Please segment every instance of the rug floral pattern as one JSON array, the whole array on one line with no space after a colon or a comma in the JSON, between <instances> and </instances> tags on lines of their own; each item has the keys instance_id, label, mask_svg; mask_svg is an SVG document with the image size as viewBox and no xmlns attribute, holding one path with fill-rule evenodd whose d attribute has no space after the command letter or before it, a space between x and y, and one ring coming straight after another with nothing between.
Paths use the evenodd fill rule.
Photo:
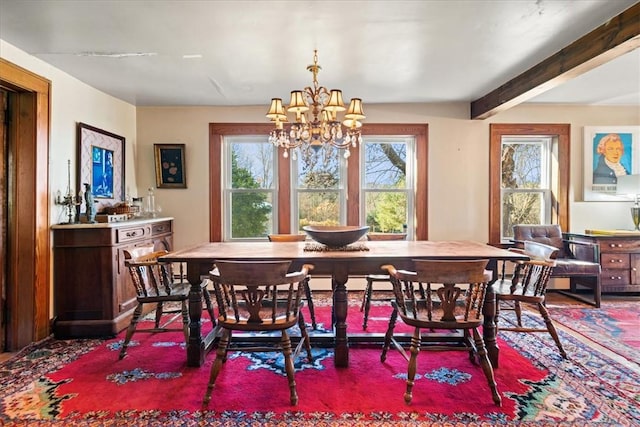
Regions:
<instances>
[{"instance_id":1,"label":"rug floral pattern","mask_svg":"<svg viewBox=\"0 0 640 427\"><path fill-rule=\"evenodd\" d=\"M537 426L640 426L640 366L633 360L621 363L584 339L578 339L563 328L559 332L570 360L560 358L553 340L543 335L506 333L501 336L501 356L506 363L495 373L503 399L502 409L486 403L486 383L478 367L451 365L428 354L421 354L413 404L409 406L395 404L402 401L402 393L393 392L385 410L376 409L360 410L345 403L347 409L334 411L309 409L302 403L293 408L282 405L272 410L260 407L247 409L247 395L260 392L260 388L247 388L244 396L238 397L243 403L229 401L227 408L217 406L205 408L199 406L207 377L213 354L195 379L192 400L186 400L185 376L194 376L193 368L148 360L159 349L169 350L185 346L179 340L155 339L152 347L145 337L135 337L126 359L116 363L121 339L60 341L49 339L25 349L21 354L0 366L0 425L70 426L171 425L189 426L264 425L287 426L344 425L426 425L439 426L504 425ZM350 369L358 369L362 384L386 374L394 384L379 382L381 386L403 390L406 378L406 363L395 353L384 366L377 360L369 367L363 358L375 359L380 350L364 348L352 350ZM258 372L262 375L282 375L282 361L278 354L254 354L233 352L222 371L229 382L240 375L239 369ZM300 396L305 385L333 372L331 349L313 348L313 362L303 356L297 360L296 373ZM129 400L137 404L135 394L147 389L168 393L157 407L130 406L119 403L109 409L111 401ZM354 399L385 395L382 389L359 390L358 385L338 382L334 388L344 387ZM125 361L131 369L115 369L98 382L91 374L92 369L103 371L105 363L124 368ZM468 394L462 401L447 400L463 387L471 387L479 396ZM321 399L344 398L339 390L321 389L325 395ZM625 354L624 345L608 342L617 355ZM273 392L286 396L288 392L284 385ZM449 407L437 406L438 399L449 402ZM527 322L540 323L535 317L527 317ZM214 393L229 391L222 385ZM98 394L106 387L111 387L105 395ZM95 360L101 360L103 366L96 367Z\"/></svg>"}]
</instances>

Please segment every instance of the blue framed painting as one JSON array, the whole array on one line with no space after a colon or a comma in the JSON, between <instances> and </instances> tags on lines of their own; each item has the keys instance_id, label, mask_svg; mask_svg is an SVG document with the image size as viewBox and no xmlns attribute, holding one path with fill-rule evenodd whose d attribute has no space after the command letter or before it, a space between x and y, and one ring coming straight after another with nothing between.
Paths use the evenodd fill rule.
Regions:
<instances>
[{"instance_id":1,"label":"blue framed painting","mask_svg":"<svg viewBox=\"0 0 640 427\"><path fill-rule=\"evenodd\" d=\"M584 192L583 197L585 201L618 201L622 198L617 192L617 178L622 175L632 175L640 174L640 126L584 126Z\"/></svg>"},{"instance_id":2,"label":"blue framed painting","mask_svg":"<svg viewBox=\"0 0 640 427\"><path fill-rule=\"evenodd\" d=\"M125 138L107 131L79 122L77 127L78 149L78 161L77 188L85 188L88 183L94 199L97 204L96 209L100 213L104 208L112 206L124 200L125 196L124 191L125 186L124 165L124 150Z\"/></svg>"}]
</instances>

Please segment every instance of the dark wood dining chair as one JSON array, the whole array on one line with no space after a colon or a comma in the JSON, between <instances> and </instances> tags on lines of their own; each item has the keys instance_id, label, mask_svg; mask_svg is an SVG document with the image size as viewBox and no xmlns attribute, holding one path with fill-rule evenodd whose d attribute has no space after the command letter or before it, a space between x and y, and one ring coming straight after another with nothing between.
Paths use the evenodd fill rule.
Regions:
<instances>
[{"instance_id":1,"label":"dark wood dining chair","mask_svg":"<svg viewBox=\"0 0 640 427\"><path fill-rule=\"evenodd\" d=\"M125 265L129 270L132 283L135 289L137 305L135 309L130 323L127 329L124 342L118 358L123 359L126 355L128 346L134 334L138 332L155 333L175 331L183 331L185 343L188 341L189 331L188 301L190 285L183 277L174 274L173 264L158 261L158 258L169 253L165 250L155 251L152 245L138 247L124 251ZM149 305L153 306L155 317L153 327L145 328L140 327L140 320ZM215 322L215 317L209 293L203 288L203 298L212 321ZM174 321L182 317L182 326L178 328L169 325ZM172 315L167 319L163 322L164 315Z\"/></svg>"},{"instance_id":2,"label":"dark wood dining chair","mask_svg":"<svg viewBox=\"0 0 640 427\"><path fill-rule=\"evenodd\" d=\"M479 361L491 391L493 402L501 407L501 400L494 377L493 369L488 357L484 341L478 329L483 324L482 309L488 285L492 279L492 272L485 270L487 260L450 261L436 260L413 260L414 271L397 270L393 265L386 265L382 267L390 276L395 298L392 302L393 311L389 323L381 356L381 361L385 362L391 343L408 362L407 385L404 399L407 404L412 402L418 355L421 350L433 350L437 351L450 350L467 351L471 362L475 364ZM410 357L394 337L394 330L398 315L405 324L414 328L409 351ZM433 342L423 342L422 329L435 333L443 330L463 332L459 340L448 341L441 338ZM420 283L424 286L425 294L418 290Z\"/></svg>"},{"instance_id":3,"label":"dark wood dining chair","mask_svg":"<svg viewBox=\"0 0 640 427\"><path fill-rule=\"evenodd\" d=\"M306 300L311 320L311 324L313 329L317 329L317 325L315 313L315 309L313 299L312 291L310 287L310 277L307 277L302 285L305 293L305 300ZM269 241L274 242L291 242L306 241L306 234L269 234L268 237Z\"/></svg>"},{"instance_id":4,"label":"dark wood dining chair","mask_svg":"<svg viewBox=\"0 0 640 427\"><path fill-rule=\"evenodd\" d=\"M304 264L300 271L287 273L292 261L215 261L216 269L210 276L219 310L218 325L222 330L203 403L204 408L208 405L219 373L226 358L233 331L252 332L280 332L280 342L275 346L283 352L290 393L290 403L295 406L298 401L294 372L294 361L305 346L308 360L312 361L311 347L303 315L301 311L303 291L302 285L313 265ZM296 325L300 328L301 337L296 347L292 352L291 340L287 331ZM273 351L274 347L261 340L261 345L242 347L242 351ZM276 293L270 290L277 287Z\"/></svg>"},{"instance_id":5,"label":"dark wood dining chair","mask_svg":"<svg viewBox=\"0 0 640 427\"><path fill-rule=\"evenodd\" d=\"M511 248L509 250L522 253L530 257L530 261L523 261L511 262L514 266L511 278L504 277L494 283L493 289L496 294L496 325L499 333L503 331L508 331L524 333L549 333L556 345L562 357L566 360L567 356L545 304L546 289L556 263L553 258L559 250L555 247L525 240L523 249ZM544 321L545 328L529 326L523 326L522 319L522 304L528 304L534 306ZM516 324L512 326L500 326L500 312L506 310L515 311Z\"/></svg>"},{"instance_id":6,"label":"dark wood dining chair","mask_svg":"<svg viewBox=\"0 0 640 427\"><path fill-rule=\"evenodd\" d=\"M368 320L371 303L371 301L389 301L393 299L388 296L380 297L373 297L374 291L374 283L385 283L390 284L390 277L386 274L373 274L373 273L365 276L366 283L361 305L360 312L364 311L363 322L363 330L367 329ZM408 234L405 233L367 233L367 240L372 241L404 240ZM390 288L386 291L391 292Z\"/></svg>"}]
</instances>

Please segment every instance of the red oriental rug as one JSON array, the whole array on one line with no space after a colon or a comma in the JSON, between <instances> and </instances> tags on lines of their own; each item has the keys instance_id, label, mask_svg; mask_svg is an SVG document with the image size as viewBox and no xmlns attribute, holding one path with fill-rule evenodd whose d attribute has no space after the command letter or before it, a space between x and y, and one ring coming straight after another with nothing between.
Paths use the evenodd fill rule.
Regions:
<instances>
[{"instance_id":1,"label":"red oriental rug","mask_svg":"<svg viewBox=\"0 0 640 427\"><path fill-rule=\"evenodd\" d=\"M64 341L49 339L30 347L0 366L0 379L3 384L0 394L0 426L161 426L255 426L259 425L290 426L371 425L478 426L508 425L529 426L640 426L640 369L637 364L621 362L607 351L560 325L559 332L571 360L562 360L551 338L545 335L504 333L499 338L501 366L494 373L503 399L502 407L495 407L480 367L471 364L465 352L422 352L418 360L418 372L412 405L403 402L407 363L396 351L391 352L385 363L379 362L380 347L352 345L349 368L334 368L332 348L313 347L314 362L309 362L303 355L296 361L296 380L300 402L295 408L289 405L288 388L280 354L232 352L221 373L208 408L203 411L201 406L214 354L208 354L205 365L199 368L187 367L181 333L136 334L125 359L117 360L123 334L113 339ZM389 309L387 303L377 303L372 307L369 330L384 330ZM349 331L361 331L362 318L358 301L354 299L349 307ZM318 304L319 334L325 330L330 318L330 308ZM535 317L527 316L527 322L539 322ZM626 343L620 342L615 348L624 347ZM577 317L572 323L583 322Z\"/></svg>"},{"instance_id":2,"label":"red oriental rug","mask_svg":"<svg viewBox=\"0 0 640 427\"><path fill-rule=\"evenodd\" d=\"M640 365L640 302L618 302L614 304L610 304L605 301L600 310L594 310L590 307L579 306L570 308L559 306L549 306L550 312L554 319L579 334L597 343L635 363Z\"/></svg>"}]
</instances>

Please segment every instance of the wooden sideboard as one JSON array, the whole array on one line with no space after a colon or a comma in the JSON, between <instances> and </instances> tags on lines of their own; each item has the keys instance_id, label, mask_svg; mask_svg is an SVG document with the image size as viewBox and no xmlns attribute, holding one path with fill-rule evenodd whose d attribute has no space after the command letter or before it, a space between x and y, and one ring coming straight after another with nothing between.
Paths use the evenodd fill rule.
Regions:
<instances>
[{"instance_id":1,"label":"wooden sideboard","mask_svg":"<svg viewBox=\"0 0 640 427\"><path fill-rule=\"evenodd\" d=\"M136 303L136 296L129 273L124 264L124 251L133 247L153 244L157 250L163 249L172 250L173 218L153 218L110 223L59 225L53 226L54 266L54 306L53 333L56 338L67 338L113 336L128 326Z\"/></svg>"},{"instance_id":2,"label":"wooden sideboard","mask_svg":"<svg viewBox=\"0 0 640 427\"><path fill-rule=\"evenodd\" d=\"M615 293L640 292L640 232L608 230L586 230L585 234L571 234L572 239L583 241L598 243L601 268L601 279L602 293Z\"/></svg>"}]
</instances>

